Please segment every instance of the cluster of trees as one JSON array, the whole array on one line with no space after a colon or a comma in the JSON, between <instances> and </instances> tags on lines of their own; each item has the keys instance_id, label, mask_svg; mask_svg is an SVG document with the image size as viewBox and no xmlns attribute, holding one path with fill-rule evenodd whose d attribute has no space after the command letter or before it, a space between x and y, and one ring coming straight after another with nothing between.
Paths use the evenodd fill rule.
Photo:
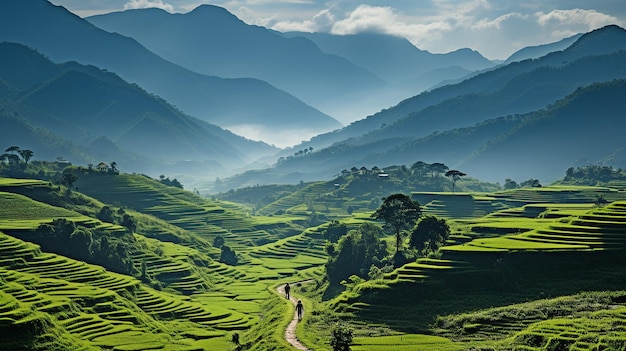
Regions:
<instances>
[{"instance_id":1,"label":"cluster of trees","mask_svg":"<svg viewBox=\"0 0 626 351\"><path fill-rule=\"evenodd\" d=\"M52 224L42 224L32 233L28 233L28 240L39 244L44 251L52 252L86 262L103 266L109 270L119 273L138 276L139 272L135 270L129 254L138 244L134 236L129 232L124 235L114 235L101 229L78 226L73 222L63 218L53 220Z\"/></svg>"},{"instance_id":2,"label":"cluster of trees","mask_svg":"<svg viewBox=\"0 0 626 351\"><path fill-rule=\"evenodd\" d=\"M383 235L381 228L373 223L364 223L358 229L349 231L348 233L340 238L336 244L329 242L326 246L326 251L329 255L329 259L325 266L328 278L331 284L337 284L353 275L356 275L362 278L368 278L370 271L373 267L380 269L386 265L384 258L388 256L386 244L380 239Z\"/></svg>"},{"instance_id":3,"label":"cluster of trees","mask_svg":"<svg viewBox=\"0 0 626 351\"><path fill-rule=\"evenodd\" d=\"M529 179L518 184L517 182L511 179L507 178L508 179L505 179L504 189L507 190L515 189L519 188L538 187L542 187L542 186L539 180L532 178Z\"/></svg>"},{"instance_id":4,"label":"cluster of trees","mask_svg":"<svg viewBox=\"0 0 626 351\"><path fill-rule=\"evenodd\" d=\"M164 175L160 175L159 178L159 182L165 185L170 186L176 187L182 189L183 189L183 186L176 178L172 179L169 178Z\"/></svg>"},{"instance_id":5,"label":"cluster of trees","mask_svg":"<svg viewBox=\"0 0 626 351\"><path fill-rule=\"evenodd\" d=\"M12 166L17 166L21 164L27 165L30 160L34 155L34 151L27 149L22 149L17 146L11 146L6 149L4 154L0 155L0 162L5 163L5 162Z\"/></svg>"},{"instance_id":6,"label":"cluster of trees","mask_svg":"<svg viewBox=\"0 0 626 351\"><path fill-rule=\"evenodd\" d=\"M383 229L373 223L365 223L355 230L348 231L346 225L335 221L329 225L324 235L327 240L326 250L329 256L329 260L326 264L326 273L331 284L336 284L354 275L364 279L371 279L376 278L418 256L424 256L437 251L449 239L450 229L445 220L430 216L421 217L420 204L406 195L398 193L384 198L382 204L371 216L375 219L384 221L384 230L394 235L395 241L395 253L390 256L385 242L380 239L383 235ZM407 236L409 237L408 246L408 252L403 252Z\"/></svg>"},{"instance_id":7,"label":"cluster of trees","mask_svg":"<svg viewBox=\"0 0 626 351\"><path fill-rule=\"evenodd\" d=\"M573 182L581 184L592 185L599 183L606 183L613 180L626 180L626 171L621 169L622 168L615 169L611 166L587 165L589 166L579 167L575 168L571 167L566 170L566 174L562 181L567 182Z\"/></svg>"},{"instance_id":8,"label":"cluster of trees","mask_svg":"<svg viewBox=\"0 0 626 351\"><path fill-rule=\"evenodd\" d=\"M293 156L282 157L282 156L277 159L277 163L282 163L286 161L286 160L290 160L294 158L295 157L299 157L312 153L314 149L313 147L308 147L310 148L305 148L294 152Z\"/></svg>"},{"instance_id":9,"label":"cluster of trees","mask_svg":"<svg viewBox=\"0 0 626 351\"><path fill-rule=\"evenodd\" d=\"M115 212L111 207L107 206L103 206L100 210L96 216L101 221L120 225L128 229L129 233L133 233L136 231L137 225L133 217L126 213L124 209L120 208Z\"/></svg>"}]
</instances>

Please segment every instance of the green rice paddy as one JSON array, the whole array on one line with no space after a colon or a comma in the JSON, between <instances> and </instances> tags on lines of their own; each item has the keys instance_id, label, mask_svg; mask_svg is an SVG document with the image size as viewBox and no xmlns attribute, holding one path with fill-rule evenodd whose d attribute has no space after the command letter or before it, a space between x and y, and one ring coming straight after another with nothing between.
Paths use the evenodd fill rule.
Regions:
<instances>
[{"instance_id":1,"label":"green rice paddy","mask_svg":"<svg viewBox=\"0 0 626 351\"><path fill-rule=\"evenodd\" d=\"M327 318L344 318L358 328L352 350L462 350L482 347L503 350L586 350L619 349L626 345L626 308L618 292L614 296L572 297L572 301L591 308L568 310L558 298L518 306L513 302L541 294L530 285L526 294L495 293L490 290L463 291L472 284L491 285L502 269L485 263L492 259L519 254L620 254L626 245L626 194L621 190L597 187L549 187L484 194L416 193L412 195L422 203L424 213L447 218L453 230L450 243L438 257L424 257L388 272L380 279L350 286L335 298L322 299L323 266L327 261L322 234L326 224L309 227L310 210L343 220L351 229L370 219L369 212L361 211L348 216L332 197L321 198L314 194L332 192L325 183L314 183L257 211L266 215L252 215L246 206L201 198L183 190L166 186L142 176L123 175L115 176L81 177L77 187L94 199L62 207L57 202L44 200L60 193L46 182L0 178L0 231L0 278L0 327L23 331L21 325L38 325L28 337L45 350L51 333L58 336L57 345L76 345L76 349L145 350L232 350L230 339L235 331L256 350L289 348L282 336L292 308L276 295L278 283L314 280L314 284L293 290L304 299L310 313L298 329L301 339L317 350L329 350ZM6 234L34 229L59 217L87 227L98 227L114 236L124 228L94 219L101 203L124 208L139 220L136 240L145 249L128 252L136 272L144 271L150 282L41 250L39 246ZM219 262L219 250L209 245L218 234L239 254L240 265L232 266ZM618 275L595 266L589 274L607 282ZM417 322L415 311L427 311L418 305L425 303L441 317L418 315L423 321ZM591 288L596 281L582 280L563 292L571 294L579 284L582 290ZM612 202L601 208L593 203L599 195ZM556 280L545 286L553 294L563 283ZM529 274L517 266L520 282ZM49 196L28 197L35 192ZM619 282L611 281L610 287L619 286ZM404 309L396 304L410 304ZM10 342L1 338L3 346Z\"/></svg>"}]
</instances>

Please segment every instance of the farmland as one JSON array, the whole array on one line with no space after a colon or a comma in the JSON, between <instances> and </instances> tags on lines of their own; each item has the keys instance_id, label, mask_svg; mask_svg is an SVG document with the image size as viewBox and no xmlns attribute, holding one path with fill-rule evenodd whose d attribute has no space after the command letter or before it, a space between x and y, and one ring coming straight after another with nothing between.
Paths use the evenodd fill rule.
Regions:
<instances>
[{"instance_id":1,"label":"farmland","mask_svg":"<svg viewBox=\"0 0 626 351\"><path fill-rule=\"evenodd\" d=\"M350 230L371 222L369 205L375 196L322 182L309 184L258 208L247 203L205 198L140 175L80 175L76 191L43 181L0 178L0 323L13 337L0 337L3 346L41 350L73 348L87 350L105 349L118 350L229 350L238 347L231 340L234 334L240 335L240 349L261 350L290 349L283 335L294 309L280 296L283 283L294 282L292 293L305 302L305 319L295 329L299 340L310 349L330 350L330 326L340 321L354 330L353 350L416 350L511 349L538 350L560 348L580 350L612 349L625 346L626 290L623 253L626 245L626 194L621 187L579 186L553 186L490 192L413 192L409 195L422 205L423 214L446 218L452 230L448 241L438 254L423 256L397 266L374 279L349 278L339 286L329 286L324 269L327 259L325 231L332 219L346 224ZM70 245L84 232L92 256L56 250L37 234L44 228L61 228L58 223L71 223ZM125 272L120 272L114 259L97 261L102 245L124 251ZM236 254L237 264L224 263L218 237ZM133 218L134 232L120 219L125 214ZM104 220L102 207L111 208L111 221ZM392 252L393 238L383 237Z\"/></svg>"}]
</instances>

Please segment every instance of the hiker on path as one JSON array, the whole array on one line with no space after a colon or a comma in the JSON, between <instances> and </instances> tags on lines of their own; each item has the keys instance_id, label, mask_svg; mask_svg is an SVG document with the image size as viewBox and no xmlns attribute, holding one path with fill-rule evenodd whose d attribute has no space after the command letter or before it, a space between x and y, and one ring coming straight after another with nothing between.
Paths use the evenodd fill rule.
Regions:
<instances>
[{"instance_id":1,"label":"hiker on path","mask_svg":"<svg viewBox=\"0 0 626 351\"><path fill-rule=\"evenodd\" d=\"M290 291L291 289L289 283L286 283L285 288L284 286L285 295L287 299L290 299Z\"/></svg>"},{"instance_id":2,"label":"hiker on path","mask_svg":"<svg viewBox=\"0 0 626 351\"><path fill-rule=\"evenodd\" d=\"M297 316L299 321L303 320L302 319L303 312L304 308L301 300L298 300L298 301L295 308L296 308Z\"/></svg>"}]
</instances>

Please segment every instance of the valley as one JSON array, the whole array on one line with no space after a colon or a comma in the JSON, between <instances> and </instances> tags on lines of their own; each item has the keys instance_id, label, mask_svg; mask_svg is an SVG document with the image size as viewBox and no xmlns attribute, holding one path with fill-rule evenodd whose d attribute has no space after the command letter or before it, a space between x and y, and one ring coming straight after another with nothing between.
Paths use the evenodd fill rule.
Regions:
<instances>
[{"instance_id":1,"label":"valley","mask_svg":"<svg viewBox=\"0 0 626 351\"><path fill-rule=\"evenodd\" d=\"M626 31L619 17L586 12L594 26L574 26L529 40L522 31L509 57L490 60L469 46L438 53L418 47L416 37L428 28L427 46L448 35L452 23L379 28L387 19L399 23L407 19L388 7L361 5L340 21L338 3L304 22L278 22L278 13L255 23L244 21L261 2L247 3L236 10L212 4L174 5L161 1L131 1L97 12L77 11L96 2L56 6L63 0L0 1L0 307L0 350L86 350L273 351L292 350L357 351L557 350L590 351L626 349L626 119ZM477 35L492 26L494 45L507 22L535 20L544 29L578 10L503 15L492 22L482 19L467 31ZM468 12L511 6L482 3ZM288 2L293 9L317 3ZM316 24L326 30L309 31Z\"/></svg>"}]
</instances>

